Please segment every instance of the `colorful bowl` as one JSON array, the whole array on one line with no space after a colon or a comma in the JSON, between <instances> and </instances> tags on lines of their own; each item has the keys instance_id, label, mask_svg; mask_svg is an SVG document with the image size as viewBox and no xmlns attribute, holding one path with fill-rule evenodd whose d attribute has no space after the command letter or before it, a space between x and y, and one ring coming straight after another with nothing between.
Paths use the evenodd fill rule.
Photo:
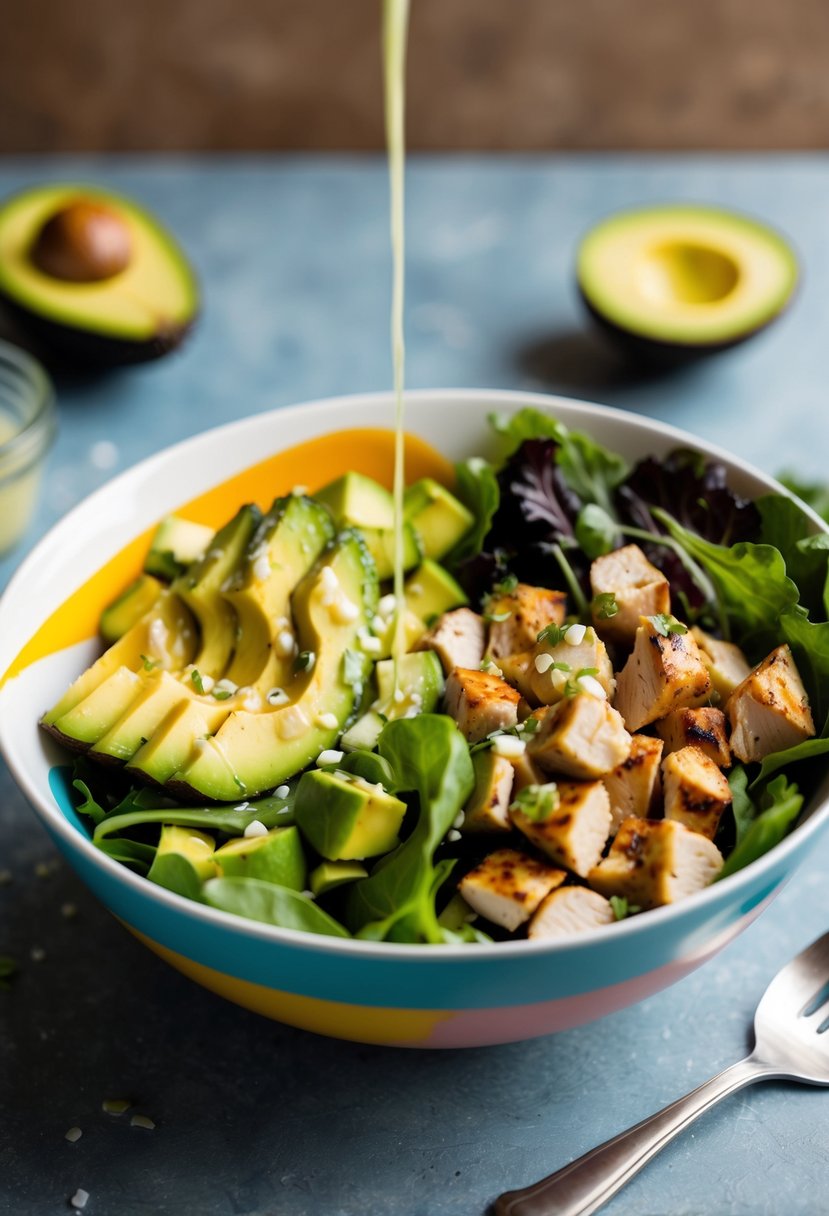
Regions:
<instances>
[{"instance_id":1,"label":"colorful bowl","mask_svg":"<svg viewBox=\"0 0 829 1216\"><path fill-rule=\"evenodd\" d=\"M139 569L152 527L161 516L175 509L205 524L218 525L244 501L265 503L301 482L313 489L350 468L390 481L392 400L388 394L336 399L272 412L222 427L168 449L117 478L77 507L50 532L18 570L0 604L0 745L14 775L59 849L102 902L152 950L202 985L254 1011L321 1034L364 1042L422 1047L476 1046L527 1039L584 1023L637 1001L676 981L713 955L755 918L805 856L827 819L829 775L812 798L796 831L764 858L686 902L561 942L529 941L472 946L421 947L324 938L239 919L182 898L132 873L94 848L65 796L65 756L36 725L40 713L97 652L96 624L100 610ZM523 393L451 390L408 394L408 474L451 478L450 460L488 452L493 444L487 414L533 405L590 434L630 458L689 445L726 462L733 487L749 496L781 489L776 483L731 456L661 423L593 405Z\"/></svg>"}]
</instances>

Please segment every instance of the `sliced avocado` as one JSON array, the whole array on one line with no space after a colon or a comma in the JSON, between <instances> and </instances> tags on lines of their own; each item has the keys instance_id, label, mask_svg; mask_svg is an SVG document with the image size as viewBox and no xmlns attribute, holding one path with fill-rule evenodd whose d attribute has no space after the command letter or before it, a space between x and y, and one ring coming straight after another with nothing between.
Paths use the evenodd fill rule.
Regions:
<instances>
[{"instance_id":1,"label":"sliced avocado","mask_svg":"<svg viewBox=\"0 0 829 1216\"><path fill-rule=\"evenodd\" d=\"M144 617L157 601L162 591L162 583L151 575L145 573L140 575L102 611L99 626L99 630L104 640L110 643L116 642Z\"/></svg>"},{"instance_id":2,"label":"sliced avocado","mask_svg":"<svg viewBox=\"0 0 829 1216\"><path fill-rule=\"evenodd\" d=\"M89 694L67 711L50 723L51 729L68 747L84 749L96 741L128 708L142 691L142 681L140 675L125 666L118 668L98 684Z\"/></svg>"},{"instance_id":3,"label":"sliced avocado","mask_svg":"<svg viewBox=\"0 0 829 1216\"><path fill-rule=\"evenodd\" d=\"M91 759L110 759L127 762L131 760L142 746L154 737L157 731L165 722L173 709L184 703L196 704L201 717L215 730L231 710L221 702L212 701L209 696L201 697L185 681L161 670L150 673L144 680L141 689L104 733L93 739L89 754Z\"/></svg>"},{"instance_id":4,"label":"sliced avocado","mask_svg":"<svg viewBox=\"0 0 829 1216\"><path fill-rule=\"evenodd\" d=\"M435 618L454 608L467 605L469 600L462 588L442 565L428 557L410 576L405 583L405 597L408 610L427 625Z\"/></svg>"},{"instance_id":5,"label":"sliced avocado","mask_svg":"<svg viewBox=\"0 0 829 1216\"><path fill-rule=\"evenodd\" d=\"M178 701L156 728L152 735L134 751L127 763L127 771L161 785L195 758L200 744L216 731L228 715L229 709L222 703L216 702L211 706L208 698Z\"/></svg>"},{"instance_id":6,"label":"sliced avocado","mask_svg":"<svg viewBox=\"0 0 829 1216\"><path fill-rule=\"evenodd\" d=\"M53 708L44 714L41 723L47 730L53 727L55 722L78 704L122 666L136 672L143 669L146 662L152 663L158 662L167 669L181 669L193 659L198 635L192 615L177 595L165 590L147 614L76 679Z\"/></svg>"},{"instance_id":7,"label":"sliced avocado","mask_svg":"<svg viewBox=\"0 0 829 1216\"><path fill-rule=\"evenodd\" d=\"M321 489L313 496L329 509L340 527L357 527L361 532L377 567L377 576L380 581L390 578L394 572L395 534L394 500L389 491L371 478L355 472L349 472ZM415 531L409 524L403 524L404 569L408 570L417 565L420 558L420 549Z\"/></svg>"},{"instance_id":8,"label":"sliced avocado","mask_svg":"<svg viewBox=\"0 0 829 1216\"><path fill-rule=\"evenodd\" d=\"M265 835L231 840L215 852L215 861L221 876L248 877L270 882L298 891L305 890L307 869L299 832L295 826L273 828Z\"/></svg>"},{"instance_id":9,"label":"sliced avocado","mask_svg":"<svg viewBox=\"0 0 829 1216\"><path fill-rule=\"evenodd\" d=\"M216 875L217 869L214 859L214 839L206 833L190 828L165 825L162 829L154 860L147 876L149 880L191 899L200 899L202 883Z\"/></svg>"},{"instance_id":10,"label":"sliced avocado","mask_svg":"<svg viewBox=\"0 0 829 1216\"><path fill-rule=\"evenodd\" d=\"M199 673L216 680L223 676L236 646L237 620L235 610L223 593L226 584L245 560L249 543L261 518L259 510L254 505L245 505L215 534L207 551L176 579L171 587L190 609L199 624L201 643L193 662Z\"/></svg>"},{"instance_id":11,"label":"sliced avocado","mask_svg":"<svg viewBox=\"0 0 829 1216\"><path fill-rule=\"evenodd\" d=\"M406 810L406 803L355 775L318 769L304 773L298 784L295 803L296 822L305 837L321 856L331 861L359 860L388 852L398 844L398 835Z\"/></svg>"},{"instance_id":12,"label":"sliced avocado","mask_svg":"<svg viewBox=\"0 0 829 1216\"><path fill-rule=\"evenodd\" d=\"M373 749L386 722L413 714L434 712L443 693L444 682L442 665L436 653L430 650L404 654L398 662L398 698L394 694L394 661L390 659L378 662L375 667L378 691L377 699L369 711L361 716L343 735L341 741L343 747L350 751Z\"/></svg>"},{"instance_id":13,"label":"sliced avocado","mask_svg":"<svg viewBox=\"0 0 829 1216\"><path fill-rule=\"evenodd\" d=\"M474 523L474 516L462 503L441 484L430 478L423 478L408 488L405 495L404 510L406 521L414 527L425 558L439 559L448 553Z\"/></svg>"},{"instance_id":14,"label":"sliced avocado","mask_svg":"<svg viewBox=\"0 0 829 1216\"><path fill-rule=\"evenodd\" d=\"M581 295L591 314L612 334L647 354L692 354L724 348L753 335L780 314L792 296L798 277L797 259L785 239L764 224L738 213L700 205L668 205L620 212L599 223L584 238L577 254L577 277Z\"/></svg>"},{"instance_id":15,"label":"sliced avocado","mask_svg":"<svg viewBox=\"0 0 829 1216\"><path fill-rule=\"evenodd\" d=\"M205 554L214 536L214 529L170 514L162 520L155 532L144 563L144 569L146 573L171 582L190 565Z\"/></svg>"},{"instance_id":16,"label":"sliced avocado","mask_svg":"<svg viewBox=\"0 0 829 1216\"><path fill-rule=\"evenodd\" d=\"M106 364L137 362L155 358L176 347L192 326L198 310L198 290L193 272L180 248L160 223L134 202L91 186L72 184L57 184L33 187L6 200L0 207L0 294L21 324L40 340L78 361Z\"/></svg>"},{"instance_id":17,"label":"sliced avocado","mask_svg":"<svg viewBox=\"0 0 829 1216\"><path fill-rule=\"evenodd\" d=\"M265 696L272 688L280 688L289 681L295 652L288 644L293 640L290 600L293 589L314 564L325 547L333 539L335 531L328 511L309 497L291 495L277 499L261 521L250 541L244 563L225 596L237 617L237 639L234 656L226 675L231 684L256 687Z\"/></svg>"},{"instance_id":18,"label":"sliced avocado","mask_svg":"<svg viewBox=\"0 0 829 1216\"><path fill-rule=\"evenodd\" d=\"M370 667L370 661L358 648L359 634L376 610L377 586L373 565L358 531L346 530L293 592L292 608L300 649L295 664L290 703L257 712L234 710L191 763L170 782L170 788L189 797L196 795L219 801L232 801L272 788L304 768L335 741L359 698Z\"/></svg>"},{"instance_id":19,"label":"sliced avocado","mask_svg":"<svg viewBox=\"0 0 829 1216\"><path fill-rule=\"evenodd\" d=\"M356 861L326 861L317 866L311 873L309 877L309 885L313 894L318 897L344 884L366 877L368 872L364 866Z\"/></svg>"}]
</instances>

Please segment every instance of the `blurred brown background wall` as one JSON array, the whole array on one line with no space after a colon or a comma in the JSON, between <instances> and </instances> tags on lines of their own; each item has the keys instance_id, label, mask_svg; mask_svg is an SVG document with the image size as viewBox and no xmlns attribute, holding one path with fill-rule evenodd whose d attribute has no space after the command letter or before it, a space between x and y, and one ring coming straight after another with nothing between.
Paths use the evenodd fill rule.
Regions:
<instances>
[{"instance_id":1,"label":"blurred brown background wall","mask_svg":"<svg viewBox=\"0 0 829 1216\"><path fill-rule=\"evenodd\" d=\"M409 142L419 149L824 148L829 140L829 0L413 0L410 48ZM17 0L6 0L0 48L0 151L195 149L375 149L382 143L379 61L379 0Z\"/></svg>"}]
</instances>

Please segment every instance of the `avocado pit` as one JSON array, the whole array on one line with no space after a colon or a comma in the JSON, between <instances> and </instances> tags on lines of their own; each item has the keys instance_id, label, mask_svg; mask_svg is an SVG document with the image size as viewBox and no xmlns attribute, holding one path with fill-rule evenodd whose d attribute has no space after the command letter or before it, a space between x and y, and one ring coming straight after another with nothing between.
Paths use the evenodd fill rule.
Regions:
<instances>
[{"instance_id":1,"label":"avocado pit","mask_svg":"<svg viewBox=\"0 0 829 1216\"><path fill-rule=\"evenodd\" d=\"M127 224L114 209L98 201L81 197L73 200L59 209L43 224L33 244L31 255L34 265L45 274L64 281L76 283L91 283L105 281L122 272L129 264L132 254L132 238Z\"/></svg>"}]
</instances>

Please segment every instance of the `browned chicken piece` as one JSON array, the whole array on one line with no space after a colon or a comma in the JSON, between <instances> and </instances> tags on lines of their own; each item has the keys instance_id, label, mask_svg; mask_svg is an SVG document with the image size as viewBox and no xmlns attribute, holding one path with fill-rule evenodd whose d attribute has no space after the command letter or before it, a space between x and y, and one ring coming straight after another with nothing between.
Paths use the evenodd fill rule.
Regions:
<instances>
[{"instance_id":1,"label":"browned chicken piece","mask_svg":"<svg viewBox=\"0 0 829 1216\"><path fill-rule=\"evenodd\" d=\"M539 632L551 623L560 624L564 621L566 610L566 593L519 583L512 592L490 595L487 605L487 615L492 618L508 613L505 620L491 620L487 651L495 660L527 650L534 646Z\"/></svg>"},{"instance_id":2,"label":"browned chicken piece","mask_svg":"<svg viewBox=\"0 0 829 1216\"><path fill-rule=\"evenodd\" d=\"M731 757L728 741L726 716L721 709L713 707L677 708L655 723L656 732L664 742L666 755L685 747L697 747L719 767L730 767Z\"/></svg>"},{"instance_id":3,"label":"browned chicken piece","mask_svg":"<svg viewBox=\"0 0 829 1216\"><path fill-rule=\"evenodd\" d=\"M547 772L587 779L597 778L612 771L630 755L631 740L620 714L604 700L586 692L565 699L547 710L537 731L528 739L527 748L528 755Z\"/></svg>"},{"instance_id":4,"label":"browned chicken piece","mask_svg":"<svg viewBox=\"0 0 829 1216\"><path fill-rule=\"evenodd\" d=\"M622 716L629 731L637 731L679 707L702 705L707 698L710 690L710 678L698 647L690 633L669 632L665 637L648 618L642 617L637 632L633 651L618 677L614 704Z\"/></svg>"},{"instance_id":5,"label":"browned chicken piece","mask_svg":"<svg viewBox=\"0 0 829 1216\"><path fill-rule=\"evenodd\" d=\"M513 798L523 789L530 785L542 785L546 780L546 776L543 771L526 752L510 758L514 776L512 796Z\"/></svg>"},{"instance_id":6,"label":"browned chicken piece","mask_svg":"<svg viewBox=\"0 0 829 1216\"><path fill-rule=\"evenodd\" d=\"M566 872L513 849L500 849L490 854L475 868L467 873L459 884L460 894L473 910L491 922L512 932L530 918L546 895L566 881Z\"/></svg>"},{"instance_id":7,"label":"browned chicken piece","mask_svg":"<svg viewBox=\"0 0 829 1216\"><path fill-rule=\"evenodd\" d=\"M751 668L742 651L736 644L720 640L706 633L698 627L694 627L691 632L700 649L711 679L712 689L719 696L721 701L726 701L737 686L749 675Z\"/></svg>"},{"instance_id":8,"label":"browned chicken piece","mask_svg":"<svg viewBox=\"0 0 829 1216\"><path fill-rule=\"evenodd\" d=\"M479 669L483 657L485 641L485 625L482 617L468 608L463 607L442 614L432 626L417 641L414 650L435 650L447 675L456 667Z\"/></svg>"},{"instance_id":9,"label":"browned chicken piece","mask_svg":"<svg viewBox=\"0 0 829 1216\"><path fill-rule=\"evenodd\" d=\"M604 620L594 608L593 619L597 631L604 637L622 645L633 645L640 617L670 613L670 593L668 579L647 558L638 545L630 544L594 560L591 566L590 579L593 596L613 594L617 610L616 614Z\"/></svg>"},{"instance_id":10,"label":"browned chicken piece","mask_svg":"<svg viewBox=\"0 0 829 1216\"><path fill-rule=\"evenodd\" d=\"M510 815L515 826L529 841L554 862L583 877L599 862L609 835L611 820L609 799L606 788L601 781L586 782L556 782L557 803L549 816L540 821L525 814L515 802L511 806ZM540 787L541 790L550 789L550 785Z\"/></svg>"},{"instance_id":11,"label":"browned chicken piece","mask_svg":"<svg viewBox=\"0 0 829 1216\"><path fill-rule=\"evenodd\" d=\"M615 835L622 821L631 816L646 818L651 814L657 803L661 789L661 777L660 770L663 748L662 740L641 734L633 734L631 738L631 748L629 756L620 764L602 778L609 795L612 820L611 835Z\"/></svg>"},{"instance_id":12,"label":"browned chicken piece","mask_svg":"<svg viewBox=\"0 0 829 1216\"><path fill-rule=\"evenodd\" d=\"M587 876L590 886L608 898L617 896L642 909L648 909L675 902L708 886L722 869L723 859L718 849L709 839L673 820L651 820L632 817L622 822L609 853Z\"/></svg>"},{"instance_id":13,"label":"browned chicken piece","mask_svg":"<svg viewBox=\"0 0 829 1216\"><path fill-rule=\"evenodd\" d=\"M479 742L493 731L513 727L518 723L518 708L521 698L519 693L498 676L475 669L456 667L450 674L446 682L444 697L445 712L453 718L469 743Z\"/></svg>"},{"instance_id":14,"label":"browned chicken piece","mask_svg":"<svg viewBox=\"0 0 829 1216\"><path fill-rule=\"evenodd\" d=\"M514 780L514 767L507 757L497 755L492 749L487 749L472 757L476 784L464 810L463 832L509 832L512 828L508 810L512 795Z\"/></svg>"},{"instance_id":15,"label":"browned chicken piece","mask_svg":"<svg viewBox=\"0 0 829 1216\"><path fill-rule=\"evenodd\" d=\"M615 684L612 665L604 643L590 626L572 625L561 640L553 646L549 641L537 642L532 653L533 660L528 672L531 690L537 702L550 705L562 699L568 681L577 676L580 671L595 670L595 679L600 685L608 698L612 699L615 689Z\"/></svg>"},{"instance_id":16,"label":"browned chicken piece","mask_svg":"<svg viewBox=\"0 0 829 1216\"><path fill-rule=\"evenodd\" d=\"M725 707L731 726L731 751L743 762L759 761L769 754L788 748L814 735L815 729L806 691L788 645L784 644L772 651L733 692Z\"/></svg>"},{"instance_id":17,"label":"browned chicken piece","mask_svg":"<svg viewBox=\"0 0 829 1216\"><path fill-rule=\"evenodd\" d=\"M501 671L504 678L517 689L531 706L538 706L538 701L533 692L532 687L531 674L533 670L533 655L531 650L519 653L505 656L498 659L497 664Z\"/></svg>"},{"instance_id":18,"label":"browned chicken piece","mask_svg":"<svg viewBox=\"0 0 829 1216\"><path fill-rule=\"evenodd\" d=\"M527 936L531 939L550 939L568 937L578 933L601 927L616 921L611 903L598 893L586 887L576 886L567 886L556 889L542 901L528 925Z\"/></svg>"},{"instance_id":19,"label":"browned chicken piece","mask_svg":"<svg viewBox=\"0 0 829 1216\"><path fill-rule=\"evenodd\" d=\"M679 822L713 841L722 814L731 805L732 797L728 782L720 768L697 747L689 746L669 754L663 762L664 818Z\"/></svg>"}]
</instances>

